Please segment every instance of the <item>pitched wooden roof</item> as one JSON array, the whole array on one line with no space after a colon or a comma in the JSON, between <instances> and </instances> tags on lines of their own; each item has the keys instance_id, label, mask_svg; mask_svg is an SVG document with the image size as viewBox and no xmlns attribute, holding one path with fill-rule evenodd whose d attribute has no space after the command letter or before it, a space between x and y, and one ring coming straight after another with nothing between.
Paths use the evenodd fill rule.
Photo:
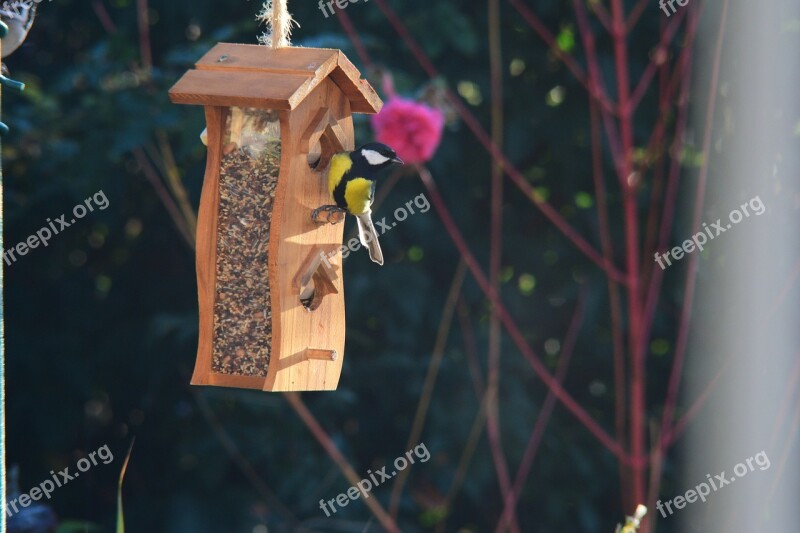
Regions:
<instances>
[{"instance_id":1,"label":"pitched wooden roof","mask_svg":"<svg viewBox=\"0 0 800 533\"><path fill-rule=\"evenodd\" d=\"M329 76L350 101L352 112L377 113L382 106L382 101L368 82L360 78L360 73L340 50L293 47L274 49L259 45L219 43L208 52L196 63L196 69L188 71L169 91L171 102L179 104L255 107L292 110L320 83Z\"/></svg>"}]
</instances>

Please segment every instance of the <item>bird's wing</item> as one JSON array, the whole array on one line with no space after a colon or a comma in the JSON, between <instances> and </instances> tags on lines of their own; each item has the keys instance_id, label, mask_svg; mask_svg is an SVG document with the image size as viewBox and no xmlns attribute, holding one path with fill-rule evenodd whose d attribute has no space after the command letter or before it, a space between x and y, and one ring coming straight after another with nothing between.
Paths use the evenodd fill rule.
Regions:
<instances>
[{"instance_id":1,"label":"bird's wing","mask_svg":"<svg viewBox=\"0 0 800 533\"><path fill-rule=\"evenodd\" d=\"M346 174L350 171L353 164L352 160L347 153L336 153L331 159L328 174L328 185L331 196L337 187L343 180Z\"/></svg>"},{"instance_id":2,"label":"bird's wing","mask_svg":"<svg viewBox=\"0 0 800 533\"><path fill-rule=\"evenodd\" d=\"M368 209L366 212L356 216L360 242L368 251L372 261L381 265L385 264L382 251L378 241L378 235L375 227L371 219L371 213Z\"/></svg>"}]
</instances>

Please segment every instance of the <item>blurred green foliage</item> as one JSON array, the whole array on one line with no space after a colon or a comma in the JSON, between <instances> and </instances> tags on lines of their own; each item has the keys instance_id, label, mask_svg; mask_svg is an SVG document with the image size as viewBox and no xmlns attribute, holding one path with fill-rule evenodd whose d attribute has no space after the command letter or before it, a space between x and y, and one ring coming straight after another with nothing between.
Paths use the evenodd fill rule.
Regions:
<instances>
[{"instance_id":1,"label":"blurred green foliage","mask_svg":"<svg viewBox=\"0 0 800 533\"><path fill-rule=\"evenodd\" d=\"M200 108L169 104L167 90L215 41L256 42L255 0L151 0L149 4L154 68L142 70L135 1L62 1L40 4L39 17L25 46L7 61L14 77L29 84L26 93L4 97L4 119L13 129L3 146L6 244L12 246L101 188L110 200L110 208L95 212L6 268L6 307L9 461L20 465L22 491L105 443L115 452L115 462L95 468L56 492L50 502L60 517L114 527L117 476L131 437L137 438L123 488L128 531L214 532L287 531L300 527L321 531L361 531L371 516L360 501L327 519L317 501L334 497L349 485L280 395L223 389L192 389L188 384L196 350L197 306L193 250L183 241L131 152L154 145L158 130L166 133L194 206L198 204L206 153L198 137L204 126ZM379 269L362 253L350 255L345 272L348 330L344 369L338 392L305 394L305 401L359 473L382 466L403 453L458 254L433 211L411 217L381 240L388 265ZM547 340L563 340L582 283L588 287L587 312L566 387L607 428L613 428L613 385L605 276L552 227L514 186L506 185L502 297L530 342L555 369L560 348ZM600 246L590 170L587 94L508 5L503 3L505 151L541 195L595 245ZM611 531L627 510L620 509L616 461L568 413L557 407L518 507L523 531ZM464 343L457 324L451 333L423 438L433 458L412 467L399 518L403 532L429 530L443 517L437 508L446 494L479 405L466 364ZM487 126L490 94L485 3L452 0L392 2L443 75ZM431 170L469 245L487 266L490 157L465 126L456 122L449 127ZM514 473L546 391L508 339L503 340L501 396L503 443ZM429 80L373 3L357 3L346 9L374 59L392 71L400 93L413 94ZM448 531L486 531L493 527L502 506L488 446L483 437L448 520ZM335 17L325 18L312 1L288 3L301 27L294 32L296 45L339 47L366 73ZM569 2L549 0L534 5L566 52L577 46ZM482 361L486 360L488 301L470 279L463 292ZM424 191L418 179L410 174L389 194L379 217ZM221 426L269 489L269 497L250 481L218 437ZM643 19L630 44L633 50L649 48L658 21L654 14ZM657 112L647 99L637 117L644 132ZM357 117L357 142L370 140L367 117ZM94 9L104 5L117 32L105 30ZM597 42L604 69L612 60L607 40ZM647 54L632 58L632 73L641 73ZM610 185L610 208L619 209L618 190ZM656 332L672 328L670 317L656 322ZM198 405L198 397L216 417L212 424ZM654 372L666 373L667 360L653 361ZM654 400L664 394L657 382L648 391ZM660 355L670 350L663 339L653 350ZM386 503L388 484L374 494Z\"/></svg>"}]
</instances>

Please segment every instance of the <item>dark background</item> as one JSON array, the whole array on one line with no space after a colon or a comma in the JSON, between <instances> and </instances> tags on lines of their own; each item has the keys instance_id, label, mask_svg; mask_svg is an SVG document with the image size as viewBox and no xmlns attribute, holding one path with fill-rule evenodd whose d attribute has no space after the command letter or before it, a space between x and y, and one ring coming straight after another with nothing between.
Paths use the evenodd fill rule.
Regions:
<instances>
[{"instance_id":1,"label":"dark background","mask_svg":"<svg viewBox=\"0 0 800 533\"><path fill-rule=\"evenodd\" d=\"M261 523L279 532L303 526L318 531L362 531L371 518L363 502L352 503L330 520L318 509L319 498L332 499L350 485L280 394L189 387L196 349L197 309L194 255L160 202L132 151L155 146L161 131L169 141L193 206L199 201L206 152L198 137L204 126L201 108L169 104L167 90L215 41L256 42L256 1L150 0L153 70L142 69L135 1L103 1L117 31L104 30L90 0L40 3L39 16L25 46L6 61L14 77L29 84L24 94L4 94L4 119L13 130L2 146L5 169L5 244L12 246L102 188L110 203L6 268L6 310L9 462L21 467L20 488L24 491L106 443L116 455L113 463L98 466L54 494L50 504L62 519L84 520L112 530L116 509L116 479L129 443L137 437L123 492L129 531L248 532ZM460 257L434 210L410 217L381 240L388 264L378 269L362 251L346 260L347 354L337 392L303 394L305 402L361 476L403 454L446 297ZM559 360L550 338L562 342L580 293L585 293L586 309L566 387L606 429L613 431L613 385L606 281L604 275L552 227L514 186L505 186L502 299L551 371ZM506 3L502 2L504 151L535 187L596 247L600 242L591 177L587 95L582 87ZM621 509L616 461L559 405L548 428L517 511L524 531L611 531L630 509ZM429 462L412 466L398 521L403 531L432 530L479 406L467 365L462 332L457 321L451 333L422 439L433 456ZM444 76L439 81L462 93L473 113L488 127L490 89L485 2L407 1L394 6ZM448 124L439 151L428 167L482 267L488 268L490 157L462 122ZM513 473L546 391L507 337L503 338L500 396L503 441ZM399 93L415 95L429 80L374 3L359 2L346 8L373 59L394 74ZM493 528L502 507L486 436L480 441L448 520L448 531L486 531ZM335 17L325 18L312 1L288 3L301 28L295 30L294 44L340 48L368 75ZM654 327L648 393L655 406L663 398L678 299L667 295ZM462 295L485 374L489 306L469 275ZM651 5L631 37L631 71L639 76L662 14ZM576 38L570 2L536 1L535 10L569 47ZM425 190L411 171L389 192L379 219ZM645 139L658 110L647 97L637 114L637 133ZM612 66L609 39L601 36L597 44L603 68ZM367 118L357 116L357 143L372 140ZM609 208L619 212L619 188L609 179ZM621 250L620 217L611 217L615 248ZM243 457L272 496L239 468ZM563 102L554 102L547 95L557 86L563 88ZM512 60L524 61L524 70L508 70ZM389 485L375 492L386 503Z\"/></svg>"}]
</instances>

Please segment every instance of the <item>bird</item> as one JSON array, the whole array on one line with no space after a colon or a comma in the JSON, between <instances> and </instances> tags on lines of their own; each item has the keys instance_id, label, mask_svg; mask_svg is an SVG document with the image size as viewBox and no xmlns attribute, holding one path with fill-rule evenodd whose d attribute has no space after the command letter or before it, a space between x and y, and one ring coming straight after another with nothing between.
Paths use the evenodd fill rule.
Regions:
<instances>
[{"instance_id":1,"label":"bird","mask_svg":"<svg viewBox=\"0 0 800 533\"><path fill-rule=\"evenodd\" d=\"M6 35L2 37L2 58L7 57L21 46L28 34L36 16L37 2L33 0L9 1L7 0L0 5L0 20L8 26L8 31Z\"/></svg>"},{"instance_id":2,"label":"bird","mask_svg":"<svg viewBox=\"0 0 800 533\"><path fill-rule=\"evenodd\" d=\"M316 221L321 212L328 212L327 221L331 222L331 215L336 212L349 213L356 218L360 242L368 251L373 262L383 265L384 261L377 234L371 215L371 209L374 199L377 173L393 164L404 164L392 148L382 143L374 142L365 144L350 152L341 152L334 154L331 158L327 177L329 193L335 204L322 206L312 211L312 219Z\"/></svg>"}]
</instances>

